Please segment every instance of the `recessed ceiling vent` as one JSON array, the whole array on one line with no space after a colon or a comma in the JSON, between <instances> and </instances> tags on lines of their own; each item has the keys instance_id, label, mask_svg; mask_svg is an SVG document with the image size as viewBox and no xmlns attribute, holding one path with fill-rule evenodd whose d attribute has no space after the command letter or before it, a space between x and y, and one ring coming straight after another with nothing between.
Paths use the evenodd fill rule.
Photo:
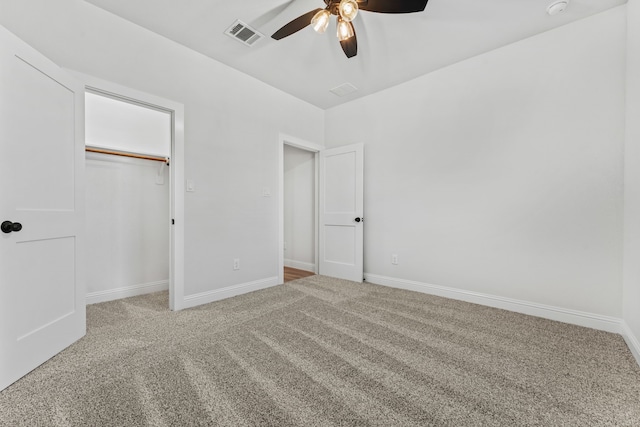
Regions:
<instances>
[{"instance_id":1,"label":"recessed ceiling vent","mask_svg":"<svg viewBox=\"0 0 640 427\"><path fill-rule=\"evenodd\" d=\"M251 46L260 39L265 36L239 20L238 20L228 28L224 33L235 39L248 46Z\"/></svg>"},{"instance_id":2,"label":"recessed ceiling vent","mask_svg":"<svg viewBox=\"0 0 640 427\"><path fill-rule=\"evenodd\" d=\"M341 97L354 92L358 89L353 85L349 83L345 83L343 84L338 86L333 88L334 89L330 89L330 92L334 93L336 95Z\"/></svg>"}]
</instances>

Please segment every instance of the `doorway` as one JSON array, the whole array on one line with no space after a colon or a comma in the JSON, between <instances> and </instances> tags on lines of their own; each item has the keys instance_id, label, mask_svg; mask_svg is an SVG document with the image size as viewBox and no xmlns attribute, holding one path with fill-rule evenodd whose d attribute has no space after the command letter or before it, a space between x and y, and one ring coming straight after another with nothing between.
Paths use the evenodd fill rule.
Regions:
<instances>
[{"instance_id":1,"label":"doorway","mask_svg":"<svg viewBox=\"0 0 640 427\"><path fill-rule=\"evenodd\" d=\"M172 116L170 112L102 93L86 90L85 95L85 128L86 154L85 158L86 244L86 297L89 304L124 298L169 289L170 221L169 196Z\"/></svg>"},{"instance_id":2,"label":"doorway","mask_svg":"<svg viewBox=\"0 0 640 427\"><path fill-rule=\"evenodd\" d=\"M279 219L279 254L278 271L279 283L284 283L285 277L284 268L300 270L298 272L290 270L287 278L298 277L304 277L305 271L318 274L318 220L317 216L318 198L318 154L324 147L320 145L287 135L281 134L279 140L279 192L280 196Z\"/></svg>"},{"instance_id":3,"label":"doorway","mask_svg":"<svg viewBox=\"0 0 640 427\"><path fill-rule=\"evenodd\" d=\"M154 162L154 179L156 183L164 180L164 186L168 187L168 196L169 202L163 215L169 229L168 234L169 245L168 268L169 309L178 311L186 306L184 298L184 159L184 106L173 101L80 73L71 72L71 74L84 83L85 91L146 108L150 110L162 112L170 117L169 122L169 167L161 162ZM167 286L153 282L144 284L138 291L134 288L126 291L144 293L153 291L155 286Z\"/></svg>"},{"instance_id":4,"label":"doorway","mask_svg":"<svg viewBox=\"0 0 640 427\"><path fill-rule=\"evenodd\" d=\"M317 272L316 259L315 255L317 246L315 235L315 221L317 209L315 193L316 153L285 144L284 149L284 169L283 173L284 187L284 263L285 281L307 276Z\"/></svg>"},{"instance_id":5,"label":"doorway","mask_svg":"<svg viewBox=\"0 0 640 427\"><path fill-rule=\"evenodd\" d=\"M327 149L320 145L286 135L281 134L279 138L279 215L278 236L279 240L278 253L278 275L279 283L284 283L285 247L284 228L285 193L284 186L284 157L285 147L290 146L314 153L314 194L316 215L314 219L315 263L314 273L358 282L362 282L364 269L363 244L364 229L363 225L364 195L364 143L358 143Z\"/></svg>"}]
</instances>

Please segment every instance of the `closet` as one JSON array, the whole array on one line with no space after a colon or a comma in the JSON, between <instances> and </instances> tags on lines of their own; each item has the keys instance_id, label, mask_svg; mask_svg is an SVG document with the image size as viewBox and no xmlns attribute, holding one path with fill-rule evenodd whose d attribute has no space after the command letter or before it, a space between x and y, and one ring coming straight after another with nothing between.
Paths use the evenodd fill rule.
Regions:
<instances>
[{"instance_id":1,"label":"closet","mask_svg":"<svg viewBox=\"0 0 640 427\"><path fill-rule=\"evenodd\" d=\"M171 113L102 93L87 92L85 98L86 182L86 276L88 304L169 289L170 193L170 164L172 125Z\"/></svg>"}]
</instances>

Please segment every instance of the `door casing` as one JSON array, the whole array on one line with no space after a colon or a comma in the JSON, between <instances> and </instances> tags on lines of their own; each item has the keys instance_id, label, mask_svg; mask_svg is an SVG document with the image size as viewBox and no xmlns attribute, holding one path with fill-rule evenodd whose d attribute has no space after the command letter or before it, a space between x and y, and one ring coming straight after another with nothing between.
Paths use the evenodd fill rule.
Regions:
<instances>
[{"instance_id":1,"label":"door casing","mask_svg":"<svg viewBox=\"0 0 640 427\"><path fill-rule=\"evenodd\" d=\"M318 189L319 179L319 158L318 153L325 148L324 146L285 134L280 134L278 145L279 153L278 157L279 161L278 169L279 179L279 188L278 219L279 223L278 228L278 283L284 283L284 183L284 146L286 145L294 147L314 153L314 202L315 206L314 225L314 238L315 246L314 261L315 269L314 273L318 274L319 264L318 241L319 233L318 211L319 193Z\"/></svg>"},{"instance_id":2,"label":"door casing","mask_svg":"<svg viewBox=\"0 0 640 427\"><path fill-rule=\"evenodd\" d=\"M185 308L184 297L184 231L185 227L184 196L184 105L179 103L87 75L72 71L68 71L85 84L85 90L91 92L170 113L172 117L172 132L170 168L170 220L175 223L171 226L170 237L170 266L169 289L169 309L176 311Z\"/></svg>"}]
</instances>

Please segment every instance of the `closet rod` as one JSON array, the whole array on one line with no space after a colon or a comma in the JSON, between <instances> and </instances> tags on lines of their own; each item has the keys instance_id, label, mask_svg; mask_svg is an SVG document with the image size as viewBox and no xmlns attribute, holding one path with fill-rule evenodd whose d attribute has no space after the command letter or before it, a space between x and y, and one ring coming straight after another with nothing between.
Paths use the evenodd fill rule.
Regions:
<instances>
[{"instance_id":1,"label":"closet rod","mask_svg":"<svg viewBox=\"0 0 640 427\"><path fill-rule=\"evenodd\" d=\"M155 161L161 161L169 165L169 157L164 157L132 153L120 151L106 149L86 146L85 150L88 152L92 152L104 154L114 155L135 158L150 160Z\"/></svg>"}]
</instances>

